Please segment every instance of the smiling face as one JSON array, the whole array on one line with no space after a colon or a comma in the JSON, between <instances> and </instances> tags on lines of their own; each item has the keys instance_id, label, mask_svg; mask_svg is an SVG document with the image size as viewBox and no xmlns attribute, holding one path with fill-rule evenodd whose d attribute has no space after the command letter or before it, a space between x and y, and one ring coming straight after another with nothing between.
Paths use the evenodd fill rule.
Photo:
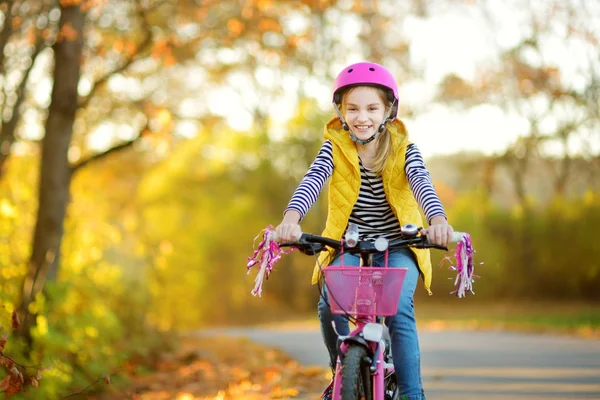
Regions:
<instances>
[{"instance_id":1,"label":"smiling face","mask_svg":"<svg viewBox=\"0 0 600 400\"><path fill-rule=\"evenodd\" d=\"M342 112L347 123L352 131L359 139L364 140L369 139L372 135L376 133L384 118L386 111L386 106L384 100L385 93L381 90L377 88L366 86L358 86L347 91L342 98Z\"/></svg>"}]
</instances>

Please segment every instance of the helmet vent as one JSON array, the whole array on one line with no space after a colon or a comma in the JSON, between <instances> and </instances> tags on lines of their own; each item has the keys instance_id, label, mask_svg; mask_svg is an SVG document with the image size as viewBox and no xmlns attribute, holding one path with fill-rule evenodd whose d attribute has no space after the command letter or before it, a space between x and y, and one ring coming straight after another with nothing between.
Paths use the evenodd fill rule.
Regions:
<instances>
[{"instance_id":1,"label":"helmet vent","mask_svg":"<svg viewBox=\"0 0 600 400\"><path fill-rule=\"evenodd\" d=\"M369 69L370 71L374 71L376 70L372 67L370 67Z\"/></svg>"},{"instance_id":2,"label":"helmet vent","mask_svg":"<svg viewBox=\"0 0 600 400\"><path fill-rule=\"evenodd\" d=\"M352 68L347 71L349 73L353 72L353 69Z\"/></svg>"}]
</instances>

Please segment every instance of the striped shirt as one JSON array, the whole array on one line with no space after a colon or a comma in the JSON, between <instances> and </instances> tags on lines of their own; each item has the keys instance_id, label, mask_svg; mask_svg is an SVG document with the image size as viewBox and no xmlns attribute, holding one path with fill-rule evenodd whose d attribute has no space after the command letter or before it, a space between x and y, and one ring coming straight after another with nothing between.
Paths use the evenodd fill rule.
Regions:
<instances>
[{"instance_id":1,"label":"striped shirt","mask_svg":"<svg viewBox=\"0 0 600 400\"><path fill-rule=\"evenodd\" d=\"M375 239L382 236L392 240L400 236L400 226L386 198L381 177L365 168L359 160L361 175L361 184L358 198L348 221L358 226L361 239ZM315 159L294 193L285 211L294 209L303 218L317 199L320 192L328 178L332 175L334 167L331 141L325 141ZM423 210L428 221L437 216L446 216L443 207L436 193L420 152L415 144L409 144L406 152L405 171L409 184L418 203ZM415 221L406 221L403 223L410 223Z\"/></svg>"}]
</instances>

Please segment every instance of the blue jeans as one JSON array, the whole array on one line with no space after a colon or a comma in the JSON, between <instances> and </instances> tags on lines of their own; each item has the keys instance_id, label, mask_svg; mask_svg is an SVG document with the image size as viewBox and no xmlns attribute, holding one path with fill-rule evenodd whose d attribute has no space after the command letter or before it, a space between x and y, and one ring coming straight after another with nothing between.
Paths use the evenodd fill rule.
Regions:
<instances>
[{"instance_id":1,"label":"blue jeans","mask_svg":"<svg viewBox=\"0 0 600 400\"><path fill-rule=\"evenodd\" d=\"M425 400L425 395L423 390L420 366L420 352L414 312L414 294L419 276L419 272L414 255L409 249L389 251L388 262L389 267L404 267L409 268L403 283L397 314L386 318L385 322L390 331L392 352L398 385L402 399L411 400ZM341 335L346 335L350 332L347 317L332 314L326 299L328 297L325 285L318 306L318 314L321 325L321 331L326 346L329 352L331 365L334 369L337 356L337 336L332 326L332 321L335 322L337 332ZM357 267L360 263L357 255L344 254L344 265ZM378 266L384 266L384 253L378 253L373 256L373 265ZM330 265L341 265L340 257L336 257Z\"/></svg>"}]
</instances>

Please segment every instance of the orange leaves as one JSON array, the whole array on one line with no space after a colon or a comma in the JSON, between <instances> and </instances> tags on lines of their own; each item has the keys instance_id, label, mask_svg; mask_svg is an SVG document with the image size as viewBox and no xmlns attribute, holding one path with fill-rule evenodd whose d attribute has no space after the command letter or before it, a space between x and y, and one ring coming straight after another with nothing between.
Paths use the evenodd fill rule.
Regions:
<instances>
[{"instance_id":1,"label":"orange leaves","mask_svg":"<svg viewBox=\"0 0 600 400\"><path fill-rule=\"evenodd\" d=\"M4 350L6 346L8 338L8 332L4 332L0 338L0 365L7 371L7 375L0 381L0 393L4 393L6 397L11 397L25 391L25 387L28 382L34 388L39 387L39 381L41 378L41 373L44 369L38 369L36 377L24 375L24 371L28 368L32 368L20 365L4 354ZM19 329L21 325L17 311L13 310L11 317L11 325L13 331ZM0 333L4 329L0 325Z\"/></svg>"},{"instance_id":2,"label":"orange leaves","mask_svg":"<svg viewBox=\"0 0 600 400\"><path fill-rule=\"evenodd\" d=\"M266 10L272 6L273 2L272 0L255 0L253 1L258 9L262 11Z\"/></svg>"},{"instance_id":3,"label":"orange leaves","mask_svg":"<svg viewBox=\"0 0 600 400\"><path fill-rule=\"evenodd\" d=\"M13 29L18 29L21 25L24 19L19 16L15 16L12 21L12 25Z\"/></svg>"},{"instance_id":4,"label":"orange leaves","mask_svg":"<svg viewBox=\"0 0 600 400\"><path fill-rule=\"evenodd\" d=\"M98 7L102 6L106 4L106 0L60 0L59 3L63 8L75 6L81 6L81 11L85 13L91 9L91 8Z\"/></svg>"},{"instance_id":5,"label":"orange leaves","mask_svg":"<svg viewBox=\"0 0 600 400\"><path fill-rule=\"evenodd\" d=\"M177 61L173 54L172 45L173 45L172 41L163 38L156 41L152 49L151 53L152 57L158 59L162 59L164 67L169 67L175 65Z\"/></svg>"},{"instance_id":6,"label":"orange leaves","mask_svg":"<svg viewBox=\"0 0 600 400\"><path fill-rule=\"evenodd\" d=\"M21 324L20 323L19 317L17 311L15 310L14 309L11 317L12 329L15 330L19 328Z\"/></svg>"},{"instance_id":7,"label":"orange leaves","mask_svg":"<svg viewBox=\"0 0 600 400\"><path fill-rule=\"evenodd\" d=\"M537 92L544 91L551 93L557 97L562 94L560 78L560 70L555 67L534 67L519 60L515 60L514 65L514 69L518 84L519 90L526 95L532 95Z\"/></svg>"},{"instance_id":8,"label":"orange leaves","mask_svg":"<svg viewBox=\"0 0 600 400\"><path fill-rule=\"evenodd\" d=\"M244 24L239 20L234 18L230 18L227 23L227 27L230 33L230 36L235 37L237 37L241 35L244 30Z\"/></svg>"},{"instance_id":9,"label":"orange leaves","mask_svg":"<svg viewBox=\"0 0 600 400\"><path fill-rule=\"evenodd\" d=\"M86 12L93 8L100 7L106 4L106 0L86 0L82 3L81 8L82 12Z\"/></svg>"},{"instance_id":10,"label":"orange leaves","mask_svg":"<svg viewBox=\"0 0 600 400\"><path fill-rule=\"evenodd\" d=\"M265 348L244 339L236 339L224 337L199 339L187 338L181 340L180 354L163 356L164 361L158 366L157 373L136 378L130 390L141 398L203 399L242 399L253 400L296 397L309 398L317 398L331 376L327 369L314 367L304 368L281 352ZM123 393L122 399L129 398L129 393Z\"/></svg>"},{"instance_id":11,"label":"orange leaves","mask_svg":"<svg viewBox=\"0 0 600 400\"><path fill-rule=\"evenodd\" d=\"M260 31L263 32L271 31L276 32L281 32L281 26L278 21L277 21L273 19L264 18L259 21L259 25L258 26Z\"/></svg>"},{"instance_id":12,"label":"orange leaves","mask_svg":"<svg viewBox=\"0 0 600 400\"><path fill-rule=\"evenodd\" d=\"M472 97L475 92L472 86L466 81L457 75L452 74L446 76L440 85L439 94L439 99L446 101L450 101L462 99L468 99Z\"/></svg>"},{"instance_id":13,"label":"orange leaves","mask_svg":"<svg viewBox=\"0 0 600 400\"><path fill-rule=\"evenodd\" d=\"M0 353L3 352L6 345L8 336L8 332L4 332L0 338ZM2 328L3 327L0 327L0 331Z\"/></svg>"},{"instance_id":14,"label":"orange leaves","mask_svg":"<svg viewBox=\"0 0 600 400\"><path fill-rule=\"evenodd\" d=\"M21 392L23 388L24 382L24 378L20 371L14 366L9 370L9 374L0 382L0 392L5 393L6 397L10 397L15 395Z\"/></svg>"},{"instance_id":15,"label":"orange leaves","mask_svg":"<svg viewBox=\"0 0 600 400\"><path fill-rule=\"evenodd\" d=\"M63 40L72 41L76 40L78 38L79 34L73 27L71 23L65 23L62 27L60 31L57 36L57 41L60 41L59 42Z\"/></svg>"},{"instance_id":16,"label":"orange leaves","mask_svg":"<svg viewBox=\"0 0 600 400\"><path fill-rule=\"evenodd\" d=\"M62 7L67 7L80 5L82 2L82 0L60 0L59 3Z\"/></svg>"},{"instance_id":17,"label":"orange leaves","mask_svg":"<svg viewBox=\"0 0 600 400\"><path fill-rule=\"evenodd\" d=\"M130 57L136 54L138 50L136 42L132 40L125 40L121 38L117 38L113 44L112 49L117 53L123 54L126 56Z\"/></svg>"}]
</instances>

